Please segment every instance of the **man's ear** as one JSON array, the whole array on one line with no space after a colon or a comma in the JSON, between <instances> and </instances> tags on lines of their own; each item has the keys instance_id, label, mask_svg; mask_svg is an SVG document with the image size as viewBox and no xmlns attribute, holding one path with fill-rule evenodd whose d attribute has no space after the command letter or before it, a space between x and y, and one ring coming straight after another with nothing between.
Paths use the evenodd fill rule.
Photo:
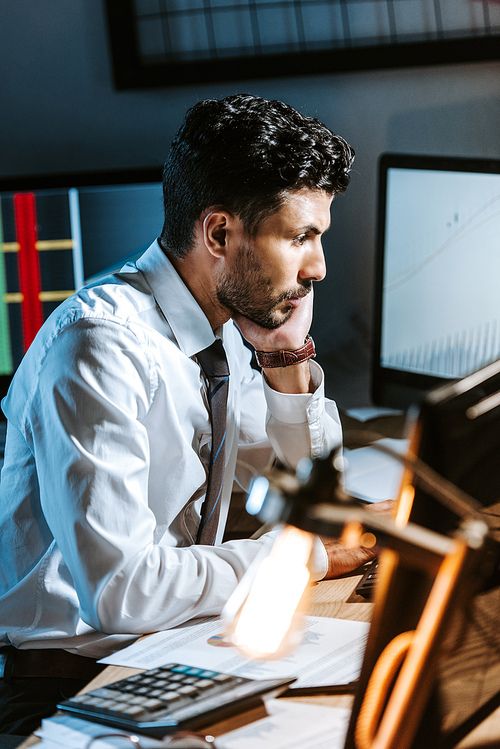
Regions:
<instances>
[{"instance_id":1,"label":"man's ear","mask_svg":"<svg viewBox=\"0 0 500 749\"><path fill-rule=\"evenodd\" d=\"M231 229L231 224L234 219L232 212L222 209L212 209L206 216L203 221L203 237L204 243L210 253L216 257L223 257L226 253L227 247L228 233Z\"/></svg>"}]
</instances>

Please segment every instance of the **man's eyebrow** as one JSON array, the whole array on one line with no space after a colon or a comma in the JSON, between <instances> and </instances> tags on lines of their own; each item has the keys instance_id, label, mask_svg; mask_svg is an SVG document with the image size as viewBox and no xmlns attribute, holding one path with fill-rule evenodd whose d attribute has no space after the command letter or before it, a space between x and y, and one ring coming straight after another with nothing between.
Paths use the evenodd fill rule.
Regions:
<instances>
[{"instance_id":1,"label":"man's eyebrow","mask_svg":"<svg viewBox=\"0 0 500 749\"><path fill-rule=\"evenodd\" d=\"M323 231L319 228L316 225L312 224L297 228L294 233L300 234L301 233L306 233L310 231L317 235L323 234L327 232L331 226L330 222L326 229Z\"/></svg>"}]
</instances>

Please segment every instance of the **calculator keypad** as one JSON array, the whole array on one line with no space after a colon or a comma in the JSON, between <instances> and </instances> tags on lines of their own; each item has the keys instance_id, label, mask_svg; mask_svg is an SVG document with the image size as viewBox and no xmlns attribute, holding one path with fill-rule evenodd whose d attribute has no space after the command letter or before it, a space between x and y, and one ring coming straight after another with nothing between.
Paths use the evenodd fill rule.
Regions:
<instances>
[{"instance_id":1,"label":"calculator keypad","mask_svg":"<svg viewBox=\"0 0 500 749\"><path fill-rule=\"evenodd\" d=\"M72 702L115 713L120 713L136 717L159 711L163 712L173 705L184 704L202 695L205 697L209 692L218 691L229 688L245 681L238 677L209 670L172 663L166 666L148 671L143 674L138 674L116 683L73 698Z\"/></svg>"},{"instance_id":2,"label":"calculator keypad","mask_svg":"<svg viewBox=\"0 0 500 749\"><path fill-rule=\"evenodd\" d=\"M74 713L86 719L129 730L133 729L154 736L160 736L179 727L196 727L210 719L222 717L235 711L238 707L253 704L263 694L270 691L282 692L293 682L294 678L262 681L244 678L212 670L175 663L171 663L165 666L140 673L114 683L74 697L57 706L61 709Z\"/></svg>"}]
</instances>

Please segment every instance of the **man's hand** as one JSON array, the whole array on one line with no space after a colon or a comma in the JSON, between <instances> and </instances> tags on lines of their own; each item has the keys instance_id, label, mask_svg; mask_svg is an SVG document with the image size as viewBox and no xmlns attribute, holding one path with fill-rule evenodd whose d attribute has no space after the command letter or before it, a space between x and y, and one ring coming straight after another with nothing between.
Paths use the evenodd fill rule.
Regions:
<instances>
[{"instance_id":1,"label":"man's hand","mask_svg":"<svg viewBox=\"0 0 500 749\"><path fill-rule=\"evenodd\" d=\"M243 336L256 350L265 351L294 350L302 346L311 326L313 307L313 293L312 288L310 292L300 299L300 303L293 312L288 320L279 327L272 330L266 329L236 313L233 318Z\"/></svg>"},{"instance_id":2,"label":"man's hand","mask_svg":"<svg viewBox=\"0 0 500 749\"><path fill-rule=\"evenodd\" d=\"M327 552L328 558L328 571L323 579L331 579L352 572L377 556L380 550L378 546L369 548L362 546L358 546L351 548L347 548L338 540L325 537L320 537ZM368 510L382 516L392 518L394 512L395 500L387 500L382 502L372 504L368 506Z\"/></svg>"},{"instance_id":3,"label":"man's hand","mask_svg":"<svg viewBox=\"0 0 500 749\"><path fill-rule=\"evenodd\" d=\"M232 318L238 326L244 338L252 344L257 351L295 350L303 345L312 321L313 299L312 289L307 295L301 298L299 306L295 309L286 323L273 330L267 330L240 315L236 315ZM283 368L268 369L264 370L268 383L274 390L285 393L309 393L311 385L309 362L308 361Z\"/></svg>"}]
</instances>

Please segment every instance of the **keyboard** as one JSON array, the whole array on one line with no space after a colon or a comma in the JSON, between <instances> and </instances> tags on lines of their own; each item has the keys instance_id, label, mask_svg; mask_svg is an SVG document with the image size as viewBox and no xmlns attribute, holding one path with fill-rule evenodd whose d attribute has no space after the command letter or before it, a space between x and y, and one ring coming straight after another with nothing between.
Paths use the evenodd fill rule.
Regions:
<instances>
[{"instance_id":1,"label":"keyboard","mask_svg":"<svg viewBox=\"0 0 500 749\"><path fill-rule=\"evenodd\" d=\"M355 588L355 592L359 595L368 600L372 600L373 594L377 579L378 564L378 560L376 559L370 563L361 579Z\"/></svg>"},{"instance_id":2,"label":"keyboard","mask_svg":"<svg viewBox=\"0 0 500 749\"><path fill-rule=\"evenodd\" d=\"M195 729L226 717L232 713L251 708L260 703L262 695L276 696L284 692L296 679L252 680L212 670L171 663L165 666L142 672L111 684L74 697L59 704L59 709L91 721L122 729L128 732L139 733L159 738L173 731L184 729Z\"/></svg>"}]
</instances>

